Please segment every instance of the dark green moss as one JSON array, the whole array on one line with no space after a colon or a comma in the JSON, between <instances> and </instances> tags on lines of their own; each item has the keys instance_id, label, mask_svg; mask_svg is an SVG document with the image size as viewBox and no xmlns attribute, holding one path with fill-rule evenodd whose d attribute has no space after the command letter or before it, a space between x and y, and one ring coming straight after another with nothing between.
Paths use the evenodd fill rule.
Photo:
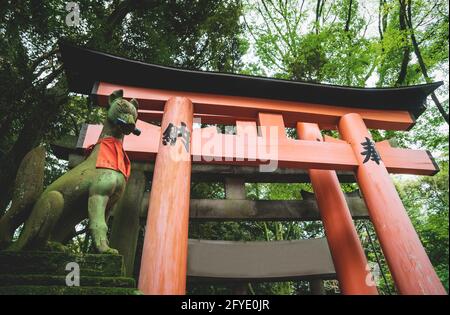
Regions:
<instances>
[{"instance_id":1,"label":"dark green moss","mask_svg":"<svg viewBox=\"0 0 450 315\"><path fill-rule=\"evenodd\" d=\"M80 255L58 252L28 251L13 252L9 251L2 251L0 254L0 274L36 274L63 275L67 275L66 266L68 262L77 262L80 266L80 276L100 276L107 277L124 275L123 257L119 255L91 254Z\"/></svg>"},{"instance_id":2,"label":"dark green moss","mask_svg":"<svg viewBox=\"0 0 450 315\"><path fill-rule=\"evenodd\" d=\"M32 275L34 274L16 275L13 274L9 275L0 275L0 286L27 285L52 286L58 285L61 286L66 286L66 276L42 275ZM84 276L80 276L80 286L97 287L111 287L134 288L136 285L134 278L118 277L102 277Z\"/></svg>"},{"instance_id":3,"label":"dark green moss","mask_svg":"<svg viewBox=\"0 0 450 315\"><path fill-rule=\"evenodd\" d=\"M136 289L128 288L104 287L81 287L53 286L33 286L10 286L0 287L0 295L139 295L142 293Z\"/></svg>"},{"instance_id":4,"label":"dark green moss","mask_svg":"<svg viewBox=\"0 0 450 315\"><path fill-rule=\"evenodd\" d=\"M118 255L92 254L81 255L59 252L27 251L16 252L4 251L0 253L0 295L118 295L124 295L139 294L140 292L135 288L136 284L133 278L124 277L123 257ZM65 270L68 262L77 262L80 267L80 287L66 287L66 275L70 272Z\"/></svg>"}]
</instances>

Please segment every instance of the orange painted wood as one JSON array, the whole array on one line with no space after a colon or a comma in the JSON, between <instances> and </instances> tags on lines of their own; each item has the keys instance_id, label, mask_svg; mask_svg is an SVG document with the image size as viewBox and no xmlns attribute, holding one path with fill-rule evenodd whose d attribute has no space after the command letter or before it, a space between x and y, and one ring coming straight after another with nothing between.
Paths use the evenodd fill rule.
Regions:
<instances>
[{"instance_id":1,"label":"orange painted wood","mask_svg":"<svg viewBox=\"0 0 450 315\"><path fill-rule=\"evenodd\" d=\"M190 152L186 150L181 138L177 138L175 145L163 145L161 136L159 139L159 146L154 169L145 236L144 241L139 280L139 289L145 294L185 294L186 282L188 235L191 165L191 157ZM189 99L177 97L168 100L165 107L162 125L164 131L170 123L179 127L182 121L186 124L188 129L192 132L193 106Z\"/></svg>"},{"instance_id":2,"label":"orange painted wood","mask_svg":"<svg viewBox=\"0 0 450 315\"><path fill-rule=\"evenodd\" d=\"M256 119L259 112L269 112L282 114L287 127L295 127L297 121L316 123L323 129L335 129L340 118L345 114L355 112L360 114L369 128L392 130L406 130L413 126L414 122L408 111L391 110L393 111L370 109L365 109L296 102L252 98L187 92L170 91L117 85L104 82L100 82L95 95L99 104L105 107L109 94L118 89L123 89L125 98L136 98L139 102L141 109L161 111L165 103L170 97L179 96L188 97L194 104L194 113L203 114L233 116L252 120Z\"/></svg>"},{"instance_id":3,"label":"orange painted wood","mask_svg":"<svg viewBox=\"0 0 450 315\"><path fill-rule=\"evenodd\" d=\"M270 113L260 112L258 115L258 124L261 129L260 135L264 137L269 137L271 132L277 132L277 137L279 142L283 142L287 140L287 137L285 129L285 124L282 115Z\"/></svg>"},{"instance_id":4,"label":"orange painted wood","mask_svg":"<svg viewBox=\"0 0 450 315\"><path fill-rule=\"evenodd\" d=\"M254 139L257 139L257 131L256 122L250 121L241 121L237 120L236 123L236 134L239 136L236 138L235 159L238 161L244 161L249 156L257 156L257 148L254 144Z\"/></svg>"},{"instance_id":5,"label":"orange painted wood","mask_svg":"<svg viewBox=\"0 0 450 315\"><path fill-rule=\"evenodd\" d=\"M205 124L219 124L232 126L236 124L238 120L244 121L244 120L248 121L249 119L245 117L232 116L222 115L200 114L194 113L194 119L198 119L200 123ZM140 119L146 122L157 122L162 121L163 111L151 110L139 109L138 111ZM257 118L255 118L252 120L256 122Z\"/></svg>"},{"instance_id":6,"label":"orange painted wood","mask_svg":"<svg viewBox=\"0 0 450 315\"><path fill-rule=\"evenodd\" d=\"M267 164L271 161L277 161L278 167L316 168L325 169L353 170L356 166L356 161L349 145L345 143L344 144L332 143L319 143L315 141L297 140L284 138L284 142L280 140L280 136L278 132L279 128L275 127L274 132L264 137L256 136L256 125L253 133L248 130L246 134L241 134L239 129L236 135L226 134L218 134L216 128L212 127L200 129L195 129L193 133L193 144L192 153L194 162L205 163L226 164L251 165ZM242 142L248 144L245 148L241 146Z\"/></svg>"},{"instance_id":7,"label":"orange painted wood","mask_svg":"<svg viewBox=\"0 0 450 315\"><path fill-rule=\"evenodd\" d=\"M358 236L343 192L342 191L335 171L311 169L308 171L315 194L328 243L337 275L341 292L346 295L355 295L360 294L369 295L374 295L378 294L376 286L369 282L371 278L366 257ZM297 123L297 132L299 139L310 140L322 142L322 136L317 124L305 123Z\"/></svg>"},{"instance_id":8,"label":"orange painted wood","mask_svg":"<svg viewBox=\"0 0 450 315\"><path fill-rule=\"evenodd\" d=\"M355 113L342 116L339 125L339 129L342 139L346 140L352 147L359 165L356 171L356 177L368 209L371 220L374 226L396 286L400 294L447 294L436 273L430 261L409 218L385 166L385 161L381 161L379 165L372 161L363 163L364 157L361 153L364 149L361 143L365 141L365 137L372 139L361 116Z\"/></svg>"},{"instance_id":9,"label":"orange painted wood","mask_svg":"<svg viewBox=\"0 0 450 315\"><path fill-rule=\"evenodd\" d=\"M138 119L135 126L141 130L141 139L137 136L131 134L124 137L123 144L124 149L132 160L148 161L149 159L154 160L158 151L161 129L160 127L143 121ZM88 124L83 142L81 147L84 149L97 142L102 131L103 125L98 125Z\"/></svg>"},{"instance_id":10,"label":"orange painted wood","mask_svg":"<svg viewBox=\"0 0 450 315\"><path fill-rule=\"evenodd\" d=\"M439 170L432 157L429 151L398 148L391 147L389 141L385 140L386 141L377 142L376 145L377 150L384 162L389 173L423 175L435 175ZM324 142L335 143L346 143L345 141L324 135Z\"/></svg>"},{"instance_id":11,"label":"orange painted wood","mask_svg":"<svg viewBox=\"0 0 450 315\"><path fill-rule=\"evenodd\" d=\"M390 173L412 174L417 175L435 175L439 170L435 164L430 152L422 150L416 150L400 148L395 148L391 147L388 141L383 141L375 144L380 155L387 166Z\"/></svg>"},{"instance_id":12,"label":"orange painted wood","mask_svg":"<svg viewBox=\"0 0 450 315\"><path fill-rule=\"evenodd\" d=\"M254 121L236 121L237 134L218 134L216 127L211 127L194 130L192 136L193 147L192 152L194 163L204 163L250 165L268 164L270 160L277 160L279 167L294 167L306 169L311 168L337 170L356 170L357 162L350 146L347 142L325 136L325 142L287 139L284 134L272 134L272 139L268 133L265 137L257 136L257 127ZM429 154L425 151L397 148L393 148L384 142L375 144L387 168L390 173L425 175L433 175L438 171ZM132 160L153 160L158 150L158 141L161 131L160 127L138 120L137 127L142 130L142 136L129 135L124 137L124 148ZM101 131L101 125L89 125L84 140L83 145L84 149L97 141ZM280 128L283 119L278 114L278 120L271 122L279 124L271 127Z\"/></svg>"}]
</instances>

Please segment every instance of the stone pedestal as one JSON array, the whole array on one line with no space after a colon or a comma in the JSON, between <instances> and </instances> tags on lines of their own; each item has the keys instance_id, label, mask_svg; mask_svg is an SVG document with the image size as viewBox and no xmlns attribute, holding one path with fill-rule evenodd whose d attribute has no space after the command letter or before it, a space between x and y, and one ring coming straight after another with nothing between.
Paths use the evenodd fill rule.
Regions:
<instances>
[{"instance_id":1,"label":"stone pedestal","mask_svg":"<svg viewBox=\"0 0 450 315\"><path fill-rule=\"evenodd\" d=\"M32 251L14 252L2 251L0 255L0 295L32 295L36 294L59 295L128 295L139 294L134 279L126 277L124 271L123 257L118 255L102 255L94 254L78 255L59 252L46 252ZM66 268L69 263L76 263L79 267L79 286L66 286L66 277L74 268Z\"/></svg>"}]
</instances>

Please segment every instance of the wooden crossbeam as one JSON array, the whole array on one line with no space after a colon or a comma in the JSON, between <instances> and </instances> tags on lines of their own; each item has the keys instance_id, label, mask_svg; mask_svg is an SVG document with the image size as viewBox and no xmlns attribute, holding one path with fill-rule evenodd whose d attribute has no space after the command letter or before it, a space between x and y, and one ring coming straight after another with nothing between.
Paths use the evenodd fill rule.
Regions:
<instances>
[{"instance_id":1,"label":"wooden crossbeam","mask_svg":"<svg viewBox=\"0 0 450 315\"><path fill-rule=\"evenodd\" d=\"M292 168L280 168L270 173L260 172L259 167L255 166L226 165L208 164L193 164L191 177L193 182L223 182L226 177L236 177L243 178L248 183L309 183L310 179L307 170ZM132 161L132 170L143 171L152 174L154 167L154 163L150 161ZM340 183L355 183L355 178L353 172L347 171L338 171L337 173ZM84 161L85 156L79 154L71 153L68 156L68 167L72 168Z\"/></svg>"},{"instance_id":2,"label":"wooden crossbeam","mask_svg":"<svg viewBox=\"0 0 450 315\"><path fill-rule=\"evenodd\" d=\"M324 142L289 139L278 135L274 137L265 136L264 125L260 128L264 131L262 136L258 136L256 123L237 121L237 135L218 133L215 127L194 129L192 133L192 157L193 163L201 163L247 165L271 165L276 161L276 168L326 169L350 171L354 171L358 164L350 144L344 141L327 137ZM434 175L438 170L437 166L431 156L427 151L396 148L392 148L387 141L375 144L377 149L389 173L425 175ZM161 133L161 127L138 120L137 127L141 129L143 133L139 137L132 135L126 136L124 140L124 147L131 159L148 161L154 159L158 150ZM97 141L102 127L98 125L88 125L78 146L85 148ZM282 126L273 126L270 128L282 128Z\"/></svg>"},{"instance_id":3,"label":"wooden crossbeam","mask_svg":"<svg viewBox=\"0 0 450 315\"><path fill-rule=\"evenodd\" d=\"M259 112L269 112L282 114L287 127L294 127L298 121L316 123L323 129L335 129L340 118L348 113L356 113L361 114L368 128L392 130L407 130L414 124L414 120L408 111L394 110L361 109L355 108L296 102L242 97L162 90L125 86L108 83L100 82L93 91L93 96L97 101L99 105L105 106L109 95L115 90L124 89L124 98L135 98L139 101L140 107L144 110L157 111L162 112L165 103L170 97L181 96L189 98L194 105L194 114L218 115L215 121L213 116L208 117L210 123L223 123L223 117L227 116L240 117L245 120L256 120Z\"/></svg>"},{"instance_id":4,"label":"wooden crossbeam","mask_svg":"<svg viewBox=\"0 0 450 315\"><path fill-rule=\"evenodd\" d=\"M202 124L212 124L231 125L235 125L236 121L243 120L257 121L257 118L251 119L248 117L244 117L225 115L201 114L194 113L194 119L200 119ZM139 109L138 113L140 119L146 122L157 122L162 121L163 111L151 110Z\"/></svg>"}]
</instances>

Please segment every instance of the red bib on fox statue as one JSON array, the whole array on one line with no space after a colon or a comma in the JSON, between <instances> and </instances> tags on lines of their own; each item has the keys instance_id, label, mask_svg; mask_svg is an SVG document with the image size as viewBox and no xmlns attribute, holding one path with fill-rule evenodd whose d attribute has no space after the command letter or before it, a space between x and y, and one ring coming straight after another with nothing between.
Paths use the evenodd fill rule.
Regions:
<instances>
[{"instance_id":1,"label":"red bib on fox statue","mask_svg":"<svg viewBox=\"0 0 450 315\"><path fill-rule=\"evenodd\" d=\"M96 144L100 144L100 147L96 163L96 168L106 168L115 170L121 172L125 177L127 181L130 175L131 167L130 161L127 154L123 149L122 142L117 139L113 137L107 137L102 139L101 139L95 144L89 146L86 151L88 156L92 151Z\"/></svg>"}]
</instances>

